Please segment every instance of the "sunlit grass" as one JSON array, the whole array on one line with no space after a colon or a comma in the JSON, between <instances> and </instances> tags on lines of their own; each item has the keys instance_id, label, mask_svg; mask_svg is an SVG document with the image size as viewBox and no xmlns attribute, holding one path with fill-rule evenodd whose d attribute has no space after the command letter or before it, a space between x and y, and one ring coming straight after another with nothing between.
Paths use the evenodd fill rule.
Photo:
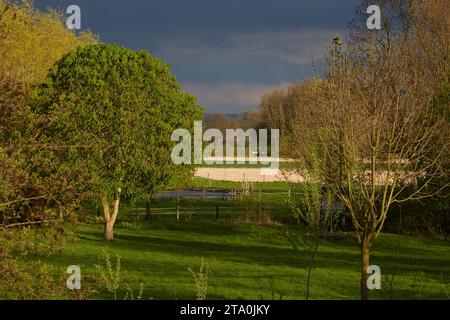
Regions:
<instances>
[{"instance_id":1,"label":"sunlit grass","mask_svg":"<svg viewBox=\"0 0 450 320\"><path fill-rule=\"evenodd\" d=\"M137 285L141 281L145 283L144 299L195 299L195 289L189 267L198 268L203 257L212 270L208 293L208 299L302 299L304 295L306 275L307 255L294 252L285 236L285 227L277 225L267 226L241 225L224 220L215 221L208 218L194 218L190 221L177 221L172 217L159 217L150 221L118 222L114 241L107 243L103 240L103 229L101 225L82 226L77 232L78 240L66 248L61 254L40 258L62 268L75 264L81 265L82 275L94 275L96 271L94 265L98 263L98 258L105 246L112 256L121 255L123 272ZM382 235L376 244L372 254L371 264L376 264L381 267L383 278L383 290L371 292L374 299L446 299L450 288L450 243L395 235ZM359 299L359 252L356 240L349 238L341 241L323 241L320 246L312 281L311 299ZM394 274L392 289L388 283Z\"/></svg>"}]
</instances>

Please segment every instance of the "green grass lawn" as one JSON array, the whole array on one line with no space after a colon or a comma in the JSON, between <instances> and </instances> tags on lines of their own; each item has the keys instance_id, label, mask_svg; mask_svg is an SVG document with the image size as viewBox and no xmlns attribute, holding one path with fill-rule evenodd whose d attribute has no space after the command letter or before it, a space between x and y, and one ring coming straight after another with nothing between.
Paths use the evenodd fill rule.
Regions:
<instances>
[{"instance_id":1,"label":"green grass lawn","mask_svg":"<svg viewBox=\"0 0 450 320\"><path fill-rule=\"evenodd\" d=\"M191 181L187 182L185 188L209 188L232 189L242 189L243 187L242 183L240 182L222 181L205 179L205 178L194 177ZM291 190L296 188L297 185L286 182L255 182L251 184L253 190L260 191L286 191Z\"/></svg>"},{"instance_id":2,"label":"green grass lawn","mask_svg":"<svg viewBox=\"0 0 450 320\"><path fill-rule=\"evenodd\" d=\"M119 221L115 231L115 240L107 243L103 240L102 225L85 225L76 230L77 240L67 246L62 253L46 257L34 257L63 269L70 265L81 265L82 276L95 275L100 253L106 248L112 257L121 255L122 271L135 289L141 281L145 284L143 299L194 299L196 294L193 278L187 268L198 270L202 260L211 267L207 299L304 299L307 259L306 253L295 252L285 236L286 228L280 225L263 226L235 224L228 220L216 221L210 218L195 217L189 221L178 221L172 217L157 217L151 221ZM382 290L372 292L372 299L447 299L450 292L450 243L419 238L385 234L380 237L373 250L371 264L380 265L383 277ZM320 246L313 275L311 294L311 299L359 299L359 253L356 240L349 238L347 240L323 241ZM109 298L104 292L101 298ZM125 294L121 291L119 297Z\"/></svg>"}]
</instances>

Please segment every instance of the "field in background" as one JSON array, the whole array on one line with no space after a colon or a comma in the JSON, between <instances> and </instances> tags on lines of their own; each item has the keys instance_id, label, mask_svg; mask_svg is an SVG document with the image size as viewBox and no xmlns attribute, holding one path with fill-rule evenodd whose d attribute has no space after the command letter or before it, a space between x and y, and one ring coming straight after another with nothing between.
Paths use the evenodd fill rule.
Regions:
<instances>
[{"instance_id":1,"label":"field in background","mask_svg":"<svg viewBox=\"0 0 450 320\"><path fill-rule=\"evenodd\" d=\"M243 181L231 181L215 180L204 178L199 177L195 177L185 185L188 189L190 187L207 188L211 187L213 188L236 189L241 189L243 186ZM295 187L295 184L287 182L273 182L269 183L261 182L250 183L254 190L259 191L287 191Z\"/></svg>"},{"instance_id":2,"label":"field in background","mask_svg":"<svg viewBox=\"0 0 450 320\"><path fill-rule=\"evenodd\" d=\"M136 220L146 220L159 216L169 216L176 220L185 220L197 216L215 219L228 218L260 224L267 222L294 222L291 209L296 196L301 192L300 185L293 185L284 182L268 183L246 183L219 181L195 178L182 189L160 191L147 207L147 203L132 204L123 204L121 214L129 216ZM84 211L97 215L99 219L102 217L101 208L90 206L86 207Z\"/></svg>"}]
</instances>

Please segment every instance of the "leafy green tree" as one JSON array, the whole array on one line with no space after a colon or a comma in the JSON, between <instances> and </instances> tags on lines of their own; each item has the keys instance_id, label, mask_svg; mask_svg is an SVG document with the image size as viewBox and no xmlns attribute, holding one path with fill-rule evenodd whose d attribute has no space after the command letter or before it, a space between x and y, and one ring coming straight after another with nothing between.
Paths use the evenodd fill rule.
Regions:
<instances>
[{"instance_id":1,"label":"leafy green tree","mask_svg":"<svg viewBox=\"0 0 450 320\"><path fill-rule=\"evenodd\" d=\"M14 2L6 0L0 0L0 126L0 143L7 144L7 134L15 129L11 114L17 109L23 108L27 101L31 87L43 81L51 67L65 54L79 46L84 46L96 41L96 37L88 32L83 32L78 35L65 27L64 20L64 13L51 9L44 13L32 7L32 0L25 0Z\"/></svg>"},{"instance_id":2,"label":"leafy green tree","mask_svg":"<svg viewBox=\"0 0 450 320\"><path fill-rule=\"evenodd\" d=\"M44 80L49 70L63 55L80 46L84 46L96 41L96 37L88 32L76 33L66 28L63 12L49 9L45 12L33 8L31 0L14 1L0 0L0 185L0 219L5 223L21 222L33 220L44 220L49 218L48 209L54 209L57 204L52 198L64 198L65 203L69 203L70 193L65 193L65 176L59 176L48 177L49 181L31 171L28 154L38 147L30 137L25 138L22 133L34 120L27 107L32 88Z\"/></svg>"},{"instance_id":3,"label":"leafy green tree","mask_svg":"<svg viewBox=\"0 0 450 320\"><path fill-rule=\"evenodd\" d=\"M202 119L202 109L197 105L195 97L181 91L176 78L171 74L169 66L145 51L136 52L113 45L95 44L74 51L64 56L53 68L44 83L34 92L32 106L34 112L40 115L39 125L32 131L38 134L42 149L33 156L44 160L35 170L53 171L53 174L62 172L76 185L79 192L98 199L102 206L105 220L105 240L113 240L113 227L119 212L121 200L136 201L148 197L155 190L191 173L193 168L189 166L175 166L171 160L171 151L174 144L171 140L172 131L178 128L192 129L194 120Z\"/></svg>"}]
</instances>

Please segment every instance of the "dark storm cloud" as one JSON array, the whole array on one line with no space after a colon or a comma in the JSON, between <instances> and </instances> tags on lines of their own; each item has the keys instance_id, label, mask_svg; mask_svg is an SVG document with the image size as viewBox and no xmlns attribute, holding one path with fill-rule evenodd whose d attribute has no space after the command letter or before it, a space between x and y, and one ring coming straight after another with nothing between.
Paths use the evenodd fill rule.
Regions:
<instances>
[{"instance_id":1,"label":"dark storm cloud","mask_svg":"<svg viewBox=\"0 0 450 320\"><path fill-rule=\"evenodd\" d=\"M35 5L42 9L49 7L64 9L73 3L81 6L83 28L88 28L100 36L101 40L108 43L115 43L135 49L146 49L172 65L172 70L185 88L198 96L200 102L206 105L208 111L236 112L246 108L254 107L258 104L259 94L273 87L285 86L290 82L309 76L313 73L311 66L313 59L320 62L322 51L330 37L343 32L355 9L358 0L192 0L108 0L36 0Z\"/></svg>"}]
</instances>

